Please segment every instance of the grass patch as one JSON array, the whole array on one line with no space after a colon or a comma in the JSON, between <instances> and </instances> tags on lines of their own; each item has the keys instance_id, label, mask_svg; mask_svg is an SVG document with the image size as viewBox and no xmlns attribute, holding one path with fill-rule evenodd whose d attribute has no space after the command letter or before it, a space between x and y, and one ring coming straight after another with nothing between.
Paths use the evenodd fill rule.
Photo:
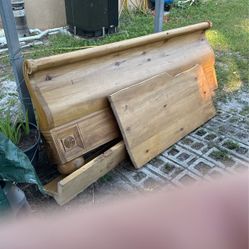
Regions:
<instances>
[{"instance_id":1,"label":"grass patch","mask_svg":"<svg viewBox=\"0 0 249 249\"><path fill-rule=\"evenodd\" d=\"M245 105L247 106L244 106L240 113L240 115L248 115L249 113L249 105Z\"/></svg>"},{"instance_id":2,"label":"grass patch","mask_svg":"<svg viewBox=\"0 0 249 249\"><path fill-rule=\"evenodd\" d=\"M171 13L171 18L170 23L166 26L173 28L206 20L210 20L213 24L213 28L207 32L207 37L210 43L215 50L217 63L216 65L218 81L219 81L219 89L223 91L226 94L235 92L243 88L249 90L248 75L249 37L248 0L234 1L225 0L215 1L209 0L204 3L190 7L186 9L173 9ZM218 96L222 97L222 92Z\"/></svg>"},{"instance_id":3,"label":"grass patch","mask_svg":"<svg viewBox=\"0 0 249 249\"><path fill-rule=\"evenodd\" d=\"M88 48L128 39L134 38L148 34L153 33L153 19L152 15L148 13L136 12L124 12L120 19L119 32L115 34L104 36L106 37L84 39L74 37L67 35L60 34L48 37L48 44L45 48L43 45L30 49L26 53L25 58L38 58L51 55L68 52L80 49Z\"/></svg>"},{"instance_id":4,"label":"grass patch","mask_svg":"<svg viewBox=\"0 0 249 249\"><path fill-rule=\"evenodd\" d=\"M113 177L111 175L107 174L105 175L99 179L100 184L101 183L104 183L112 181Z\"/></svg>"},{"instance_id":5,"label":"grass patch","mask_svg":"<svg viewBox=\"0 0 249 249\"><path fill-rule=\"evenodd\" d=\"M164 169L165 173L170 173L175 167L171 164L167 163L164 165Z\"/></svg>"},{"instance_id":6,"label":"grass patch","mask_svg":"<svg viewBox=\"0 0 249 249\"><path fill-rule=\"evenodd\" d=\"M216 150L218 151L213 151L210 155L213 159L221 161L226 161L230 159L230 157L229 157L227 152L226 151Z\"/></svg>"},{"instance_id":7,"label":"grass patch","mask_svg":"<svg viewBox=\"0 0 249 249\"><path fill-rule=\"evenodd\" d=\"M236 150L240 148L239 144L229 140L230 141L227 141L222 145L228 149L232 150Z\"/></svg>"}]
</instances>

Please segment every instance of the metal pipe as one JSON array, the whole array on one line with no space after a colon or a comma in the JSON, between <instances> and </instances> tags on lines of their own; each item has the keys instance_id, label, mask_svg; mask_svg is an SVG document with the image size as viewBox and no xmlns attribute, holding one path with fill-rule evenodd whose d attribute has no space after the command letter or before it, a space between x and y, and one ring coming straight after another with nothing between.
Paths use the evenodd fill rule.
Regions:
<instances>
[{"instance_id":1,"label":"metal pipe","mask_svg":"<svg viewBox=\"0 0 249 249\"><path fill-rule=\"evenodd\" d=\"M26 86L24 78L22 69L23 65L23 59L17 33L15 20L10 0L0 0L0 13L8 47L10 60L16 81L19 97L22 107L24 114L28 111L29 121L36 123L35 117L32 104L29 93Z\"/></svg>"},{"instance_id":2,"label":"metal pipe","mask_svg":"<svg viewBox=\"0 0 249 249\"><path fill-rule=\"evenodd\" d=\"M40 34L42 31L40 29L36 28L34 29L29 29L29 30L31 34L34 33Z\"/></svg>"},{"instance_id":3,"label":"metal pipe","mask_svg":"<svg viewBox=\"0 0 249 249\"><path fill-rule=\"evenodd\" d=\"M52 33L59 32L63 30L63 28L56 28L52 29L49 29L41 32L40 34L33 36L20 38L19 41L22 42L26 42L35 40L39 40L50 33Z\"/></svg>"},{"instance_id":4,"label":"metal pipe","mask_svg":"<svg viewBox=\"0 0 249 249\"><path fill-rule=\"evenodd\" d=\"M39 41L35 42L34 42L22 45L21 47L22 49L27 48L33 47L39 45L43 45L43 42L42 41L38 42ZM0 55L3 54L5 54L8 50L8 48L2 48L4 49L0 49ZM7 58L7 55L6 56Z\"/></svg>"},{"instance_id":5,"label":"metal pipe","mask_svg":"<svg viewBox=\"0 0 249 249\"><path fill-rule=\"evenodd\" d=\"M43 31L38 30L40 29L30 30L33 31L38 32L38 34L33 36L25 37L23 37L19 38L19 42L28 42L36 40L39 40L45 36L51 33L54 33L63 32L63 28L53 28L55 29L50 29ZM4 46L7 44L7 41L5 37L1 37L3 38L0 38L0 43L3 47Z\"/></svg>"},{"instance_id":6,"label":"metal pipe","mask_svg":"<svg viewBox=\"0 0 249 249\"><path fill-rule=\"evenodd\" d=\"M154 31L155 33L160 32L163 30L163 25L164 9L164 0L155 0L155 16L154 27Z\"/></svg>"}]
</instances>

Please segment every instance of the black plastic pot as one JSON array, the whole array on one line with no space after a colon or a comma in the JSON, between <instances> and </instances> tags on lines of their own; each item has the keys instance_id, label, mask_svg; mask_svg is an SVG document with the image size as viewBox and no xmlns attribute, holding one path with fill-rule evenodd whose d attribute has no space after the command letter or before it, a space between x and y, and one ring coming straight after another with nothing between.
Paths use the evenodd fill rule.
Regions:
<instances>
[{"instance_id":1,"label":"black plastic pot","mask_svg":"<svg viewBox=\"0 0 249 249\"><path fill-rule=\"evenodd\" d=\"M27 149L26 149L22 151L27 155L33 166L37 166L36 163L37 165L38 157L38 153L40 140L41 138L40 139L40 134L38 128L35 124L31 123L29 123L30 130L31 129L36 129L37 131L37 135L35 143Z\"/></svg>"}]
</instances>

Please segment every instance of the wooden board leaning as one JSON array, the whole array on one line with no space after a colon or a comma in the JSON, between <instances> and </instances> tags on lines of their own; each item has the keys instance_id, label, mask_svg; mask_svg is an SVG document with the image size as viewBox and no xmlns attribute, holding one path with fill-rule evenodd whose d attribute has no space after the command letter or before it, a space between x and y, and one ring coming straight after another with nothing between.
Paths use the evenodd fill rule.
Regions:
<instances>
[{"instance_id":1,"label":"wooden board leaning","mask_svg":"<svg viewBox=\"0 0 249 249\"><path fill-rule=\"evenodd\" d=\"M109 96L110 102L124 139L126 147L133 163L136 168L140 168L146 163L189 133L207 121L215 115L215 110L212 100L213 91L209 87L206 77L201 67L198 65L193 68L174 77L171 76L167 73L163 73L137 84L121 90Z\"/></svg>"}]
</instances>

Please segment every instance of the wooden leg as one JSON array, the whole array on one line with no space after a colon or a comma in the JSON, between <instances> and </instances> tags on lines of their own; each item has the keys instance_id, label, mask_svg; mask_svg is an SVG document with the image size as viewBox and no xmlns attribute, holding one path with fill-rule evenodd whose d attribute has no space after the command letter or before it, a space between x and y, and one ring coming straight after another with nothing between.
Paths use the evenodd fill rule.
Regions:
<instances>
[{"instance_id":1,"label":"wooden leg","mask_svg":"<svg viewBox=\"0 0 249 249\"><path fill-rule=\"evenodd\" d=\"M65 164L59 165L57 167L58 170L61 174L66 175L70 174L81 167L85 164L85 161L83 157L79 157Z\"/></svg>"}]
</instances>

